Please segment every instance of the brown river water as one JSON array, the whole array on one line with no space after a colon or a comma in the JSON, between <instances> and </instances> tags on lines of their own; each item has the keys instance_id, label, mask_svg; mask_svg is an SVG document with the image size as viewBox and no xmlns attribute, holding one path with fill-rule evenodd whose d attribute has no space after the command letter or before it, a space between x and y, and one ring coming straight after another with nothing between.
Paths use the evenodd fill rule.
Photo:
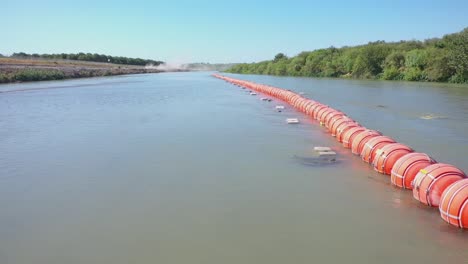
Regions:
<instances>
[{"instance_id":1,"label":"brown river water","mask_svg":"<svg viewBox=\"0 0 468 264\"><path fill-rule=\"evenodd\" d=\"M241 89L203 73L168 73L20 84L0 85L0 264L157 263L165 264L316 263L468 263L468 233L446 224L440 217L437 209L425 207L411 197L413 193L392 187L389 177L377 173L339 144L315 121L288 107L281 114L274 110L277 101L265 102ZM343 111L367 127L379 130L418 151L428 153L440 162L453 164L468 173L468 87L442 84L276 77L247 75L228 75L232 77L294 90ZM338 162L334 164L310 164L294 157L309 157L314 146L330 146L338 152ZM300 118L300 125L286 125L285 118Z\"/></svg>"}]
</instances>

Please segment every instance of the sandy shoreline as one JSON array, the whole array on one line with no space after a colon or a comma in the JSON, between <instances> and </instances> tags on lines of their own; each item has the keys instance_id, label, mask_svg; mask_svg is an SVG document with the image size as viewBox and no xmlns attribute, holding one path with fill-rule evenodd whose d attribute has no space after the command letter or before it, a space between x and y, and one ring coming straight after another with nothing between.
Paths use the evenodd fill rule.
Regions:
<instances>
[{"instance_id":1,"label":"sandy shoreline","mask_svg":"<svg viewBox=\"0 0 468 264\"><path fill-rule=\"evenodd\" d=\"M77 78L83 78L131 74L158 73L167 71L151 68L147 68L143 66L124 65L118 64L79 61L63 60L24 59L7 58L0 58L0 83L9 83L35 81L68 79Z\"/></svg>"}]
</instances>

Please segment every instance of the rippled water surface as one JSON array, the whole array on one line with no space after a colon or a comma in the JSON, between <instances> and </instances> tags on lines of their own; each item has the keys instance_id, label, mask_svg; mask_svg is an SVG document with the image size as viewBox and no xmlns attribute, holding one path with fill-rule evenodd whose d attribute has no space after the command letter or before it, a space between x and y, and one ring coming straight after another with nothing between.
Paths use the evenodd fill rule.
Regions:
<instances>
[{"instance_id":1,"label":"rippled water surface","mask_svg":"<svg viewBox=\"0 0 468 264\"><path fill-rule=\"evenodd\" d=\"M203 73L170 73L7 85L0 85L0 264L105 263L224 263L308 263L468 263L468 233L449 226L440 219L437 209L425 208L412 198L411 192L398 190L390 185L389 177L378 174L342 147L318 124L289 108L280 114L273 109L279 102L262 102L260 96L251 96L243 90ZM468 172L468 87L437 84L294 78L242 75L231 76L294 90L344 111L367 127L374 128L419 151L428 153L441 162L451 163ZM313 146L330 146L338 152L339 163L332 165L310 164L294 157L310 157ZM284 120L294 116L302 120L300 125L287 125Z\"/></svg>"}]
</instances>

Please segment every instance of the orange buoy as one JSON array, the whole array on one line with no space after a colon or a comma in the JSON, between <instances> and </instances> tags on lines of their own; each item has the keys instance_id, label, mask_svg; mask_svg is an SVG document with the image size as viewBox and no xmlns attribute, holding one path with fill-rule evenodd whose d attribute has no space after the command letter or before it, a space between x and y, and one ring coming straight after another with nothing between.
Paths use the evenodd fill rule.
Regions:
<instances>
[{"instance_id":1,"label":"orange buoy","mask_svg":"<svg viewBox=\"0 0 468 264\"><path fill-rule=\"evenodd\" d=\"M330 107L325 111L323 112L321 116L319 116L319 121L323 124L321 125L325 125L325 121L327 117L330 113L336 112L336 110Z\"/></svg>"},{"instance_id":2,"label":"orange buoy","mask_svg":"<svg viewBox=\"0 0 468 264\"><path fill-rule=\"evenodd\" d=\"M305 100L304 98L300 97L299 98L295 98L292 104L294 108L299 109L300 104L304 102Z\"/></svg>"},{"instance_id":3,"label":"orange buoy","mask_svg":"<svg viewBox=\"0 0 468 264\"><path fill-rule=\"evenodd\" d=\"M355 127L353 127L343 133L342 144L343 142L343 147L347 148L351 148L352 143L354 139L359 133L364 131L367 130L363 127L359 126Z\"/></svg>"},{"instance_id":4,"label":"orange buoy","mask_svg":"<svg viewBox=\"0 0 468 264\"><path fill-rule=\"evenodd\" d=\"M312 104L307 105L306 109L305 110L306 115L313 116L313 111L314 107L318 107L316 106L320 104L320 103L314 101Z\"/></svg>"},{"instance_id":5,"label":"orange buoy","mask_svg":"<svg viewBox=\"0 0 468 264\"><path fill-rule=\"evenodd\" d=\"M306 99L308 100L302 105L301 110L304 113L306 113L306 110L308 106L313 104L316 102L310 99Z\"/></svg>"},{"instance_id":6,"label":"orange buoy","mask_svg":"<svg viewBox=\"0 0 468 264\"><path fill-rule=\"evenodd\" d=\"M420 170L432 164L436 163L436 161L426 154L422 153L410 153L403 156L396 161L392 169L391 174L391 183L396 186L401 188L408 189L413 189L412 183L414 179Z\"/></svg>"},{"instance_id":7,"label":"orange buoy","mask_svg":"<svg viewBox=\"0 0 468 264\"><path fill-rule=\"evenodd\" d=\"M329 123L332 118L340 116L344 116L344 115L341 111L335 110L328 112L326 116L324 118L323 122L327 128Z\"/></svg>"},{"instance_id":8,"label":"orange buoy","mask_svg":"<svg viewBox=\"0 0 468 264\"><path fill-rule=\"evenodd\" d=\"M293 105L294 101L300 98L300 96L296 94L292 93L290 94L292 95L288 96L287 102L292 105Z\"/></svg>"},{"instance_id":9,"label":"orange buoy","mask_svg":"<svg viewBox=\"0 0 468 264\"><path fill-rule=\"evenodd\" d=\"M291 97L289 101L290 105L294 106L296 101L299 100L303 99L302 98L302 97L296 94L293 94L295 95Z\"/></svg>"},{"instance_id":10,"label":"orange buoy","mask_svg":"<svg viewBox=\"0 0 468 264\"><path fill-rule=\"evenodd\" d=\"M299 110L300 111L301 111L302 105L306 103L308 99L304 98L300 98L302 99L296 101L295 106L295 108Z\"/></svg>"},{"instance_id":11,"label":"orange buoy","mask_svg":"<svg viewBox=\"0 0 468 264\"><path fill-rule=\"evenodd\" d=\"M330 111L331 110L330 107L324 107L317 111L316 117L315 119L320 122L321 122L322 116L328 112L326 111Z\"/></svg>"},{"instance_id":12,"label":"orange buoy","mask_svg":"<svg viewBox=\"0 0 468 264\"><path fill-rule=\"evenodd\" d=\"M305 99L303 99L298 103L297 104L297 109L302 112L303 110L303 105L307 103L309 100L304 98Z\"/></svg>"},{"instance_id":13,"label":"orange buoy","mask_svg":"<svg viewBox=\"0 0 468 264\"><path fill-rule=\"evenodd\" d=\"M326 105L322 105L324 104L321 105L314 109L314 114L313 118L317 120L318 120L318 114L327 109L329 107Z\"/></svg>"},{"instance_id":14,"label":"orange buoy","mask_svg":"<svg viewBox=\"0 0 468 264\"><path fill-rule=\"evenodd\" d=\"M391 175L391 171L395 164L398 159L406 154L413 152L411 148L405 145L398 143L392 143L383 147L376 152L376 156L373 161L373 165L375 170L383 174Z\"/></svg>"},{"instance_id":15,"label":"orange buoy","mask_svg":"<svg viewBox=\"0 0 468 264\"><path fill-rule=\"evenodd\" d=\"M351 122L345 122L341 124L341 125L337 127L335 132L336 134L336 138L341 144L343 141L343 134L349 130L350 129L356 127L360 127L360 126L357 122L353 121Z\"/></svg>"},{"instance_id":16,"label":"orange buoy","mask_svg":"<svg viewBox=\"0 0 468 264\"><path fill-rule=\"evenodd\" d=\"M413 197L417 200L426 205L435 207L439 206L440 199L442 194L449 185L453 183L466 177L465 173L459 169L451 165L447 164L440 163L436 163L428 166L420 170L416 176L413 182Z\"/></svg>"},{"instance_id":17,"label":"orange buoy","mask_svg":"<svg viewBox=\"0 0 468 264\"><path fill-rule=\"evenodd\" d=\"M341 116L336 116L329 119L327 124L326 125L326 126L331 133L333 126L334 128L335 123L340 121L346 118L348 118L347 116L343 115ZM335 125L338 126L338 124ZM335 128L336 130L336 127Z\"/></svg>"},{"instance_id":18,"label":"orange buoy","mask_svg":"<svg viewBox=\"0 0 468 264\"><path fill-rule=\"evenodd\" d=\"M366 143L365 144L362 150L361 155L362 160L368 163L372 163L372 161L373 161L377 151L386 145L396 142L393 139L386 136L378 136L373 138L372 138Z\"/></svg>"},{"instance_id":19,"label":"orange buoy","mask_svg":"<svg viewBox=\"0 0 468 264\"><path fill-rule=\"evenodd\" d=\"M309 106L314 104L316 102L314 101L309 99L306 101L307 102L303 104L301 108L301 111L304 113L306 113L307 109Z\"/></svg>"},{"instance_id":20,"label":"orange buoy","mask_svg":"<svg viewBox=\"0 0 468 264\"><path fill-rule=\"evenodd\" d=\"M309 115L313 118L315 118L315 114L318 110L319 109L323 106L325 106L326 108L326 106L320 103L315 104L310 110L310 114Z\"/></svg>"},{"instance_id":21,"label":"orange buoy","mask_svg":"<svg viewBox=\"0 0 468 264\"><path fill-rule=\"evenodd\" d=\"M447 222L455 226L462 228L468 228L468 179L463 179L455 182L448 186L442 194L439 209L441 217Z\"/></svg>"},{"instance_id":22,"label":"orange buoy","mask_svg":"<svg viewBox=\"0 0 468 264\"><path fill-rule=\"evenodd\" d=\"M289 91L286 93L286 96L285 101L289 103L290 103L293 98L294 97L298 96L298 95Z\"/></svg>"},{"instance_id":23,"label":"orange buoy","mask_svg":"<svg viewBox=\"0 0 468 264\"><path fill-rule=\"evenodd\" d=\"M344 124L348 123L350 124L356 122L354 120L346 116L344 116L338 118L332 122L330 128L329 128L331 135L335 137L337 133L338 128Z\"/></svg>"},{"instance_id":24,"label":"orange buoy","mask_svg":"<svg viewBox=\"0 0 468 264\"><path fill-rule=\"evenodd\" d=\"M297 96L299 97L294 98L293 105L294 106L296 107L306 99L301 96Z\"/></svg>"},{"instance_id":25,"label":"orange buoy","mask_svg":"<svg viewBox=\"0 0 468 264\"><path fill-rule=\"evenodd\" d=\"M321 121L326 128L328 128L328 125L329 123L333 118L338 117L345 116L345 114L338 110L331 108L332 110L327 112L322 118L322 121Z\"/></svg>"},{"instance_id":26,"label":"orange buoy","mask_svg":"<svg viewBox=\"0 0 468 264\"><path fill-rule=\"evenodd\" d=\"M301 99L296 102L296 106L299 111L301 111L302 105L306 103L307 103L308 99L302 97Z\"/></svg>"}]
</instances>

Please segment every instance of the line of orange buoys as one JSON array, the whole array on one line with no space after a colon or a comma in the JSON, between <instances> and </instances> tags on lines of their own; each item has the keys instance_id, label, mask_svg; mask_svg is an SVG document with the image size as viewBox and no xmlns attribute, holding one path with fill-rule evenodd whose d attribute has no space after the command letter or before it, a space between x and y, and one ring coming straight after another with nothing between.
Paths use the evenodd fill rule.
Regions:
<instances>
[{"instance_id":1,"label":"line of orange buoys","mask_svg":"<svg viewBox=\"0 0 468 264\"><path fill-rule=\"evenodd\" d=\"M239 86L263 93L286 102L295 108L319 121L321 125L325 126L336 139L342 143L343 147L351 149L353 154L360 155L362 160L372 165L375 170L383 174L391 175L391 182L394 186L405 189L412 189L414 198L427 206L438 207L442 218L447 222L455 226L468 229L468 180L466 174L461 170L451 165L437 162L427 154L414 152L413 149L403 144L398 143L393 139L383 135L379 132L365 128L344 113L329 106L305 97L291 91L266 85L236 79L214 74L213 76Z\"/></svg>"}]
</instances>

